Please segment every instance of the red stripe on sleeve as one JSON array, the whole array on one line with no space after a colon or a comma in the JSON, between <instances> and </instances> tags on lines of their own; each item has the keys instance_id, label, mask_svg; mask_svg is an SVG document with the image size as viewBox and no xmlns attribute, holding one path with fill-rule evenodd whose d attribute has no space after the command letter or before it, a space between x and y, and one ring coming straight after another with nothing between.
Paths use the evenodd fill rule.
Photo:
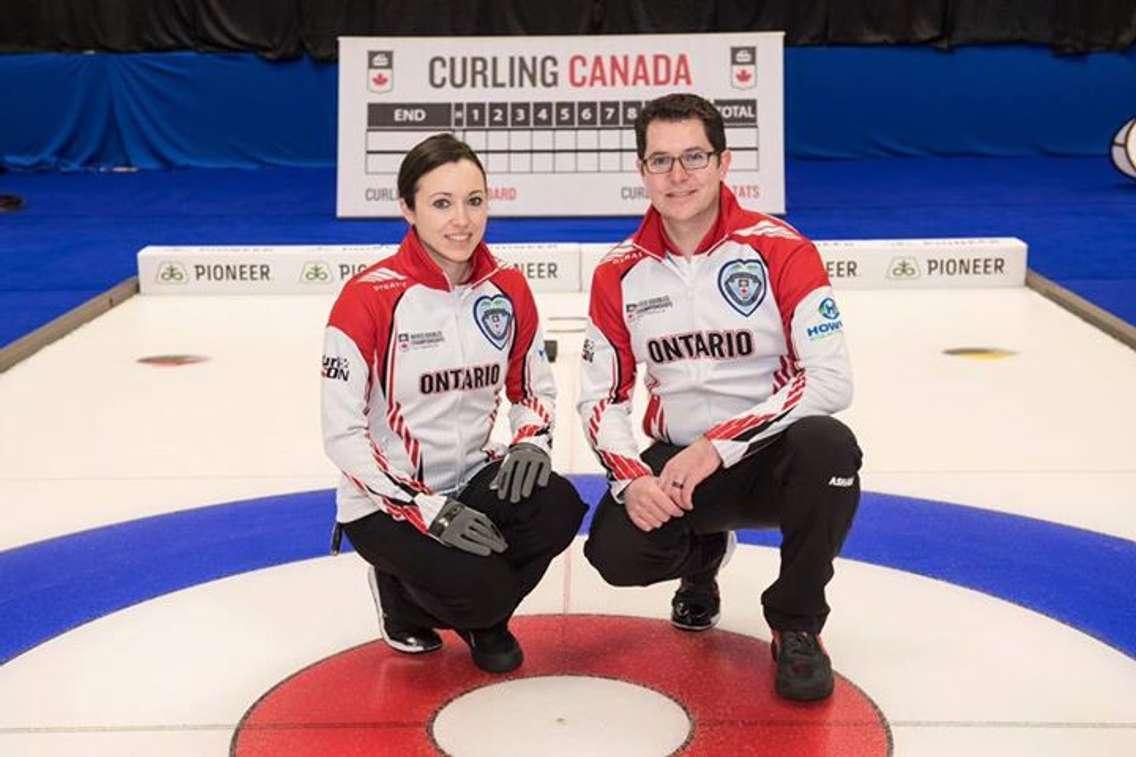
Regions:
<instances>
[{"instance_id":1,"label":"red stripe on sleeve","mask_svg":"<svg viewBox=\"0 0 1136 757\"><path fill-rule=\"evenodd\" d=\"M615 351L616 363L612 385L609 395L614 402L624 402L630 397L635 377L635 359L631 346L630 335L623 317L623 295L621 285L622 266L602 265L594 273L589 308L589 317Z\"/></svg>"},{"instance_id":2,"label":"red stripe on sleeve","mask_svg":"<svg viewBox=\"0 0 1136 757\"><path fill-rule=\"evenodd\" d=\"M791 355L795 357L791 334L792 318L799 304L809 293L822 286L828 286L830 282L818 251L812 242L799 243L779 241L768 258L771 279L781 316L785 340Z\"/></svg>"}]
</instances>

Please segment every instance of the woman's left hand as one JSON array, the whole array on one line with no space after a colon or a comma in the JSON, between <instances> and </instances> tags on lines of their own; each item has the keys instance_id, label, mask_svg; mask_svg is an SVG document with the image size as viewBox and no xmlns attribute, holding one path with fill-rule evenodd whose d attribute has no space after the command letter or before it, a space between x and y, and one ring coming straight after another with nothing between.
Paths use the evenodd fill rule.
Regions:
<instances>
[{"instance_id":1,"label":"woman's left hand","mask_svg":"<svg viewBox=\"0 0 1136 757\"><path fill-rule=\"evenodd\" d=\"M490 489L496 489L500 500L508 497L511 503L516 503L530 496L535 486L543 487L548 484L552 468L549 455L542 448L530 443L521 442L512 446L490 485Z\"/></svg>"}]
</instances>

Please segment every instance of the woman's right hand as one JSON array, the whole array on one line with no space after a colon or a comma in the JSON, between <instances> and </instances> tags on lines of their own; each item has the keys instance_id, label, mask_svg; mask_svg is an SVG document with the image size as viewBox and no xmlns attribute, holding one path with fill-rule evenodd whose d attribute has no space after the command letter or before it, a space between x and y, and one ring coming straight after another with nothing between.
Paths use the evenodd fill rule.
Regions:
<instances>
[{"instance_id":1,"label":"woman's right hand","mask_svg":"<svg viewBox=\"0 0 1136 757\"><path fill-rule=\"evenodd\" d=\"M492 521L484 514L466 506L457 500L445 496L445 502L429 526L429 533L445 544L481 556L488 556L493 552L502 553L508 546L503 536ZM441 495L421 495L417 497Z\"/></svg>"}]
</instances>

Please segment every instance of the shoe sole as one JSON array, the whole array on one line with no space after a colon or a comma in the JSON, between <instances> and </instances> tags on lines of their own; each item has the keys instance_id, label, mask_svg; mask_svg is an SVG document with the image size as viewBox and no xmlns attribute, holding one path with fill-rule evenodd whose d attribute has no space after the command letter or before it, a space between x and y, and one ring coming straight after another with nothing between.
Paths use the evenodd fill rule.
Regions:
<instances>
[{"instance_id":1,"label":"shoe sole","mask_svg":"<svg viewBox=\"0 0 1136 757\"><path fill-rule=\"evenodd\" d=\"M502 653L483 653L474 646L471 635L464 632L458 631L458 635L466 643L470 650L471 658L477 668L483 671L496 674L508 673L520 667L524 660L523 648L518 643L513 651Z\"/></svg>"},{"instance_id":2,"label":"shoe sole","mask_svg":"<svg viewBox=\"0 0 1136 757\"><path fill-rule=\"evenodd\" d=\"M471 653L472 660L478 668L486 672L498 674L507 673L517 669L522 665L524 657L522 650L518 649L516 655L510 655L506 657L498 655L490 656L482 656L475 653Z\"/></svg>"},{"instance_id":3,"label":"shoe sole","mask_svg":"<svg viewBox=\"0 0 1136 757\"><path fill-rule=\"evenodd\" d=\"M382 609L377 583L377 574L374 567L370 566L367 572L368 584L370 588L378 617L380 637L389 647L401 653L413 655L424 654L438 650L442 647L442 643L427 647L406 645L391 639L388 635L385 628L385 615Z\"/></svg>"},{"instance_id":4,"label":"shoe sole","mask_svg":"<svg viewBox=\"0 0 1136 757\"><path fill-rule=\"evenodd\" d=\"M385 629L380 624L380 634L383 641L391 648L401 653L413 655L430 653L436 651L442 647L442 644L427 647L406 645L391 639L387 635Z\"/></svg>"},{"instance_id":5,"label":"shoe sole","mask_svg":"<svg viewBox=\"0 0 1136 757\"><path fill-rule=\"evenodd\" d=\"M717 625L721 616L721 612L711 617L710 624L696 626L682 623L673 619L670 620L672 626L678 629L689 632L699 632L711 630Z\"/></svg>"},{"instance_id":6,"label":"shoe sole","mask_svg":"<svg viewBox=\"0 0 1136 757\"><path fill-rule=\"evenodd\" d=\"M792 701L799 701L803 702L820 700L830 697L833 691L833 686L831 685L819 688L810 688L791 690L787 687L781 686L779 683L775 685L775 691L781 698Z\"/></svg>"}]
</instances>

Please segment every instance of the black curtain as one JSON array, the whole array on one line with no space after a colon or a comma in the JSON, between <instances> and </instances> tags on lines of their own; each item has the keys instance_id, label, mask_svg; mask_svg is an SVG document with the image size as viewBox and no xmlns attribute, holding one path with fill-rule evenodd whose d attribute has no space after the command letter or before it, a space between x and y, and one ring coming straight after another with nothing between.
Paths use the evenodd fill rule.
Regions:
<instances>
[{"instance_id":1,"label":"black curtain","mask_svg":"<svg viewBox=\"0 0 1136 757\"><path fill-rule=\"evenodd\" d=\"M133 52L190 49L205 51L253 51L270 58L296 57L303 53L299 33L300 5L298 0L243 0L236 2L221 0L0 0L0 52L41 51L86 51Z\"/></svg>"},{"instance_id":2,"label":"black curtain","mask_svg":"<svg viewBox=\"0 0 1136 757\"><path fill-rule=\"evenodd\" d=\"M412 36L679 33L784 29L789 45L929 44L944 47L973 44L1031 43L1048 45L1061 54L1125 49L1136 43L1136 0L706 0L545 0L203 0L0 0L0 52L89 50L127 52L191 49L203 51L253 51L269 58L291 58L307 53L320 60L334 60L337 36Z\"/></svg>"}]
</instances>

